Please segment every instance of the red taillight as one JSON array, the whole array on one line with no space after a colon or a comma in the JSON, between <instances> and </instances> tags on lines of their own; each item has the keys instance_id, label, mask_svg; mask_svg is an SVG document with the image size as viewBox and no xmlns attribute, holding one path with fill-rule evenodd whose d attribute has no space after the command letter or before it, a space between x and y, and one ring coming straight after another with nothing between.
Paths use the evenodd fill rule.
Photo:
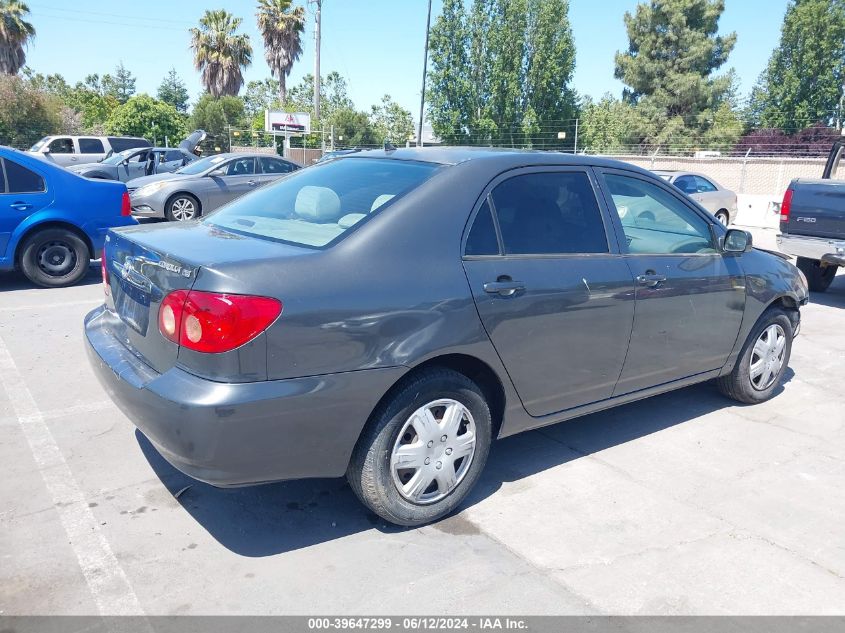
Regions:
<instances>
[{"instance_id":1,"label":"red taillight","mask_svg":"<svg viewBox=\"0 0 845 633\"><path fill-rule=\"evenodd\" d=\"M180 290L168 294L162 302L159 312L159 329L164 337L192 350L207 353L218 353L230 351L252 340L267 328L282 312L282 303L274 298Z\"/></svg>"},{"instance_id":2,"label":"red taillight","mask_svg":"<svg viewBox=\"0 0 845 633\"><path fill-rule=\"evenodd\" d=\"M108 296L110 295L110 287L107 266L107 259L105 245L104 246L101 253L101 269L102 279L104 290L105 295Z\"/></svg>"},{"instance_id":3,"label":"red taillight","mask_svg":"<svg viewBox=\"0 0 845 633\"><path fill-rule=\"evenodd\" d=\"M127 191L124 191L122 196L121 211L121 216L131 216L131 203L129 195Z\"/></svg>"},{"instance_id":4,"label":"red taillight","mask_svg":"<svg viewBox=\"0 0 845 633\"><path fill-rule=\"evenodd\" d=\"M791 204L793 195L793 190L790 188L785 191L780 209L780 223L788 223L791 208Z\"/></svg>"}]
</instances>

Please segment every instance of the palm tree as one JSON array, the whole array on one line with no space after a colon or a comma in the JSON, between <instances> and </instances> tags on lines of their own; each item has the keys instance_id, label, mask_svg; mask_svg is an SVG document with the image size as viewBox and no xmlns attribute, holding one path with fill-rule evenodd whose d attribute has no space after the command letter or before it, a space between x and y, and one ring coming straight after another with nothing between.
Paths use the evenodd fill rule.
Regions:
<instances>
[{"instance_id":1,"label":"palm tree","mask_svg":"<svg viewBox=\"0 0 845 633\"><path fill-rule=\"evenodd\" d=\"M235 17L224 9L219 10L207 10L199 21L200 27L190 29L195 68L202 73L202 82L208 92L216 98L226 95L236 96L244 83L242 70L252 62L252 50L248 35L236 33L242 22L241 18Z\"/></svg>"},{"instance_id":2,"label":"palm tree","mask_svg":"<svg viewBox=\"0 0 845 633\"><path fill-rule=\"evenodd\" d=\"M14 76L24 66L26 57L24 49L28 43L35 35L35 30L32 24L23 19L31 12L27 5L19 0L0 0L0 72Z\"/></svg>"},{"instance_id":3,"label":"palm tree","mask_svg":"<svg viewBox=\"0 0 845 633\"><path fill-rule=\"evenodd\" d=\"M301 36L305 26L305 11L303 7L298 6L291 8L291 0L259 0L257 17L258 21L258 27L263 36L265 49L265 59L271 70L271 74L279 79L279 95L280 103L284 104L286 100L286 78L290 73L293 65L302 55Z\"/></svg>"}]
</instances>

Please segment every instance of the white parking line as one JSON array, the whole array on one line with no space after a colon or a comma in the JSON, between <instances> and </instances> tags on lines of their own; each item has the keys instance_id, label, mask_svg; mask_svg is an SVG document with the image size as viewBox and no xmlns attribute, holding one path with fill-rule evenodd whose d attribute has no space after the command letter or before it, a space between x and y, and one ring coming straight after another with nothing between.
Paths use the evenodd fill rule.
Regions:
<instances>
[{"instance_id":1,"label":"white parking line","mask_svg":"<svg viewBox=\"0 0 845 633\"><path fill-rule=\"evenodd\" d=\"M57 303L34 304L15 306L6 306L0 307L0 312L12 312L34 310L49 310L74 306L78 306L89 305L93 306L104 303L102 299L73 301Z\"/></svg>"},{"instance_id":2,"label":"white parking line","mask_svg":"<svg viewBox=\"0 0 845 633\"><path fill-rule=\"evenodd\" d=\"M13 411L30 447L31 452L63 526L99 612L103 615L141 615L143 611L136 595L125 573L115 556L48 427L35 401L4 342L0 336L0 382L10 402Z\"/></svg>"}]
</instances>

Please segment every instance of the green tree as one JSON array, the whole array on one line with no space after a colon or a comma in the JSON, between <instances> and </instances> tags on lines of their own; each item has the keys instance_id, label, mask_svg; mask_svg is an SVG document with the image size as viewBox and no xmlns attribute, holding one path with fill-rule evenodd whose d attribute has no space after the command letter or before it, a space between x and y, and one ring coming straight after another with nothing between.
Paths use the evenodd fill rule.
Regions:
<instances>
[{"instance_id":1,"label":"green tree","mask_svg":"<svg viewBox=\"0 0 845 633\"><path fill-rule=\"evenodd\" d=\"M724 0L652 0L638 5L634 14L626 12L625 22L629 40L628 51L616 53L615 76L627 85L624 96L627 101L637 105L639 114L644 118L643 136L647 143L667 145L678 150L689 150L702 142L703 135L714 125L715 113L732 95L733 75L713 76L714 72L725 63L736 42L736 34L718 35L718 22L724 9Z\"/></svg>"},{"instance_id":2,"label":"green tree","mask_svg":"<svg viewBox=\"0 0 845 633\"><path fill-rule=\"evenodd\" d=\"M102 78L100 84L102 93L106 95L112 96L122 104L126 103L135 93L136 78L132 74L124 65L121 60L116 68L114 75L105 74Z\"/></svg>"},{"instance_id":3,"label":"green tree","mask_svg":"<svg viewBox=\"0 0 845 633\"><path fill-rule=\"evenodd\" d=\"M157 98L162 101L171 105L179 112L183 113L187 112L189 98L189 94L185 84L179 77L176 72L175 67L171 69L161 83L157 92Z\"/></svg>"},{"instance_id":4,"label":"green tree","mask_svg":"<svg viewBox=\"0 0 845 633\"><path fill-rule=\"evenodd\" d=\"M777 128L790 132L821 122L827 123L837 115L845 76L845 0L792 0L787 8L782 27L780 41L752 93L750 104L750 117L752 122L767 128Z\"/></svg>"},{"instance_id":5,"label":"green tree","mask_svg":"<svg viewBox=\"0 0 845 633\"><path fill-rule=\"evenodd\" d=\"M345 147L382 145L383 140L378 139L369 118L366 113L357 111L352 108L342 108L333 112L327 120L327 130L330 126L334 126L334 137L338 146Z\"/></svg>"},{"instance_id":6,"label":"green tree","mask_svg":"<svg viewBox=\"0 0 845 633\"><path fill-rule=\"evenodd\" d=\"M0 144L20 148L28 147L43 136L61 131L58 107L59 101L51 101L50 96L34 88L26 81L15 75L0 75Z\"/></svg>"},{"instance_id":7,"label":"green tree","mask_svg":"<svg viewBox=\"0 0 845 633\"><path fill-rule=\"evenodd\" d=\"M252 48L247 34L237 33L243 20L222 9L220 10L207 10L199 21L200 27L190 29L195 68L201 72L202 82L205 88L212 96L237 95L244 83L243 69L252 63Z\"/></svg>"},{"instance_id":8,"label":"green tree","mask_svg":"<svg viewBox=\"0 0 845 633\"><path fill-rule=\"evenodd\" d=\"M291 7L291 0L259 0L257 17L258 27L263 37L265 50L265 59L271 71L272 76L278 80L279 90L278 95L280 104L286 102L286 78L290 73L294 63L299 59L302 53L301 37L305 27L305 9L301 6Z\"/></svg>"},{"instance_id":9,"label":"green tree","mask_svg":"<svg viewBox=\"0 0 845 633\"><path fill-rule=\"evenodd\" d=\"M592 153L620 153L631 152L640 141L639 132L643 126L635 106L625 101L620 100L607 93L597 103L588 98L583 103L580 115L579 146Z\"/></svg>"},{"instance_id":10,"label":"green tree","mask_svg":"<svg viewBox=\"0 0 845 633\"><path fill-rule=\"evenodd\" d=\"M245 127L247 123L245 119L244 101L238 96L227 96L216 98L207 93L202 95L194 107L190 120L191 128L205 130L209 135L216 136L227 135L230 127L235 128Z\"/></svg>"},{"instance_id":11,"label":"green tree","mask_svg":"<svg viewBox=\"0 0 845 633\"><path fill-rule=\"evenodd\" d=\"M0 71L4 74L15 75L24 67L26 59L25 49L29 42L35 35L35 29L33 25L25 20L30 14L29 6L20 0L0 0Z\"/></svg>"},{"instance_id":12,"label":"green tree","mask_svg":"<svg viewBox=\"0 0 845 633\"><path fill-rule=\"evenodd\" d=\"M379 105L373 105L370 117L376 138L382 140L388 140L396 146L403 145L410 139L414 138L414 126L411 112L401 106L388 95L384 95Z\"/></svg>"},{"instance_id":13,"label":"green tree","mask_svg":"<svg viewBox=\"0 0 845 633\"><path fill-rule=\"evenodd\" d=\"M126 103L119 106L111 113L106 123L106 130L109 134L139 136L145 137L156 143L164 143L166 137L171 146L176 144L184 138L187 132L184 117L171 105L155 99L144 93L130 98Z\"/></svg>"},{"instance_id":14,"label":"green tree","mask_svg":"<svg viewBox=\"0 0 845 633\"><path fill-rule=\"evenodd\" d=\"M278 99L279 89L279 82L272 78L267 78L259 81L254 80L247 83L246 89L243 98L246 115L251 118L260 116L263 122L264 111L268 109L280 108L280 103Z\"/></svg>"},{"instance_id":15,"label":"green tree","mask_svg":"<svg viewBox=\"0 0 845 633\"><path fill-rule=\"evenodd\" d=\"M429 117L438 136L448 143L490 143L500 145L557 145L557 132L574 122L576 96L569 86L574 68L575 52L568 16L568 0L473 0L468 13L462 0L444 0L443 11L432 28L430 45L432 70L429 81Z\"/></svg>"}]
</instances>

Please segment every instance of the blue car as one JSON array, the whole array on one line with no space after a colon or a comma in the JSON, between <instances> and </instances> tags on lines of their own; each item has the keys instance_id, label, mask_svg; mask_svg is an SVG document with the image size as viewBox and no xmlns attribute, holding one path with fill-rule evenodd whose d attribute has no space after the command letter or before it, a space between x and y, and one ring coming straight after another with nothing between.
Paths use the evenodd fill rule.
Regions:
<instances>
[{"instance_id":1,"label":"blue car","mask_svg":"<svg viewBox=\"0 0 845 633\"><path fill-rule=\"evenodd\" d=\"M0 264L0 271L9 271L18 268L35 284L46 287L69 286L79 281L86 273L91 259L99 258L108 228L137 224L133 218L126 186L122 182L89 180L60 167L6 147L0 147Z\"/></svg>"}]
</instances>

